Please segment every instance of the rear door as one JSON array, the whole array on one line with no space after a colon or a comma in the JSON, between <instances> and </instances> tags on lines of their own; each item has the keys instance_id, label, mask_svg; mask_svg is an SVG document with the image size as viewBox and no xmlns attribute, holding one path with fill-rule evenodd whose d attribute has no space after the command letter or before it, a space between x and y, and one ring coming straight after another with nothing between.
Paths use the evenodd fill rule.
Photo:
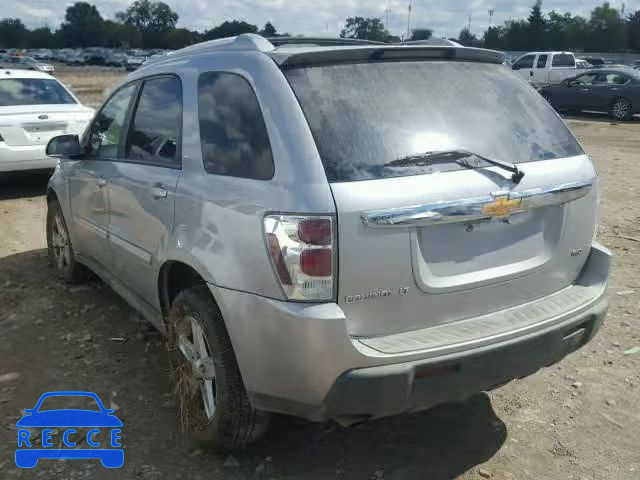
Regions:
<instances>
[{"instance_id":1,"label":"rear door","mask_svg":"<svg viewBox=\"0 0 640 480\"><path fill-rule=\"evenodd\" d=\"M547 81L547 72L548 74L547 66L549 55L547 54L539 54L535 62L535 67L533 70L533 83L538 84L545 84Z\"/></svg>"},{"instance_id":2,"label":"rear door","mask_svg":"<svg viewBox=\"0 0 640 480\"><path fill-rule=\"evenodd\" d=\"M150 303L155 304L157 293L155 274L157 270L157 254L168 241L173 224L175 191L181 168L182 94L180 79L175 76L160 76L146 79L142 83L129 125L123 157L114 163L114 169L109 182L109 196L110 210L109 233L113 255L113 267L120 279Z\"/></svg>"},{"instance_id":3,"label":"rear door","mask_svg":"<svg viewBox=\"0 0 640 480\"><path fill-rule=\"evenodd\" d=\"M576 278L586 258L594 230L595 171L570 131L536 91L524 85L498 65L447 61L322 65L286 71L310 124L335 199L338 221L339 279L338 303L345 312L350 333L355 336L373 336L404 332L452 322L525 303L568 286ZM451 160L421 161L421 153L464 150L519 164L526 174L519 184L512 182L510 173L469 156L462 165Z\"/></svg>"},{"instance_id":4,"label":"rear door","mask_svg":"<svg viewBox=\"0 0 640 480\"><path fill-rule=\"evenodd\" d=\"M576 63L574 55L570 53L554 53L552 57L551 64L548 75L548 83L556 84L567 78L574 76L576 73Z\"/></svg>"},{"instance_id":5,"label":"rear door","mask_svg":"<svg viewBox=\"0 0 640 480\"><path fill-rule=\"evenodd\" d=\"M591 91L591 101L593 108L608 111L614 99L620 96L624 96L624 87L632 80L621 73L607 71L598 73L592 86Z\"/></svg>"}]
</instances>

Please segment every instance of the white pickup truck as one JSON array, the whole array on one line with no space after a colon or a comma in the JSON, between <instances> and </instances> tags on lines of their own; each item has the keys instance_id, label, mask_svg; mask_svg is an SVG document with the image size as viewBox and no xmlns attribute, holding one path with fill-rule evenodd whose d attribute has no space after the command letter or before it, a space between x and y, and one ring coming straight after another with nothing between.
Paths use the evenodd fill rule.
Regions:
<instances>
[{"instance_id":1,"label":"white pickup truck","mask_svg":"<svg viewBox=\"0 0 640 480\"><path fill-rule=\"evenodd\" d=\"M514 72L522 78L528 81L533 85L537 87L545 85L561 83L565 79L575 76L585 70L577 67L574 54L570 52L530 52L520 57L511 67Z\"/></svg>"}]
</instances>

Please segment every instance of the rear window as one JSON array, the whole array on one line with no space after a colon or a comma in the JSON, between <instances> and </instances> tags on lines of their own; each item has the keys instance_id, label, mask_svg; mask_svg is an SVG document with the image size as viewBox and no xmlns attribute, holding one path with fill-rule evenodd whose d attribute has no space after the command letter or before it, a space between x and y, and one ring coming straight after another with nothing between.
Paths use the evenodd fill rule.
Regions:
<instances>
[{"instance_id":1,"label":"rear window","mask_svg":"<svg viewBox=\"0 0 640 480\"><path fill-rule=\"evenodd\" d=\"M73 98L60 83L53 79L47 79L29 78L19 79L0 79L0 106L40 105L49 104L74 104L77 102Z\"/></svg>"},{"instance_id":2,"label":"rear window","mask_svg":"<svg viewBox=\"0 0 640 480\"><path fill-rule=\"evenodd\" d=\"M390 161L426 152L463 149L488 157L518 163L574 156L584 153L568 128L536 91L500 65L465 62L430 61L348 64L291 69L284 71L299 100L317 144L329 182L364 180L413 175L465 168L455 163L395 167L383 166Z\"/></svg>"},{"instance_id":3,"label":"rear window","mask_svg":"<svg viewBox=\"0 0 640 480\"><path fill-rule=\"evenodd\" d=\"M575 59L573 55L567 54L557 54L553 56L552 67L575 67Z\"/></svg>"}]
</instances>

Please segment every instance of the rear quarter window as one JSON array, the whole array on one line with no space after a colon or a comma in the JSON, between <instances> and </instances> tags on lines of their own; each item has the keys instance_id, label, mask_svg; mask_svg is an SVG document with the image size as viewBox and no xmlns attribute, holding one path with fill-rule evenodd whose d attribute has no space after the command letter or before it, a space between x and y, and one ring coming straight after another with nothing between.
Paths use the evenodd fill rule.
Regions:
<instances>
[{"instance_id":1,"label":"rear quarter window","mask_svg":"<svg viewBox=\"0 0 640 480\"><path fill-rule=\"evenodd\" d=\"M198 108L202 154L205 169L208 173L261 180L271 179L274 174L274 163L267 131L256 95L248 81L240 75L222 72L208 72L201 74L198 84Z\"/></svg>"}]
</instances>

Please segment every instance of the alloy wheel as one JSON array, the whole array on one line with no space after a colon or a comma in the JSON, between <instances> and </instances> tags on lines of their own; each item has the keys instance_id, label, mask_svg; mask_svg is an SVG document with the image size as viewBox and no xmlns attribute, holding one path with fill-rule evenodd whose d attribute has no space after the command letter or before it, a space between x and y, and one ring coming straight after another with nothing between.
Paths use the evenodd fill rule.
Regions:
<instances>
[{"instance_id":1,"label":"alloy wheel","mask_svg":"<svg viewBox=\"0 0 640 480\"><path fill-rule=\"evenodd\" d=\"M51 232L52 232L51 241L53 249L53 255L58 269L62 270L71 264L71 259L72 251L67 231L59 212L55 216Z\"/></svg>"},{"instance_id":2,"label":"alloy wheel","mask_svg":"<svg viewBox=\"0 0 640 480\"><path fill-rule=\"evenodd\" d=\"M209 422L213 417L215 412L216 404L215 371L213 360L209 346L203 328L195 317L188 316L181 321L182 327L177 337L177 346L191 368L191 381L190 383L192 396L200 395L202 400L202 406Z\"/></svg>"}]
</instances>

